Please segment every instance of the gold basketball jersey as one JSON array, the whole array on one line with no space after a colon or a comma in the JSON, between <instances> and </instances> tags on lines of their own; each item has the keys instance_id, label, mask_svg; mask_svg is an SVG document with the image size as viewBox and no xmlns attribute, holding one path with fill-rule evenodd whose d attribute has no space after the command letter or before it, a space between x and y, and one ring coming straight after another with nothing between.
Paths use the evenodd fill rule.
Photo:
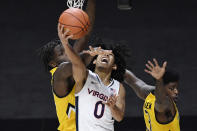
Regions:
<instances>
[{"instance_id":1,"label":"gold basketball jersey","mask_svg":"<svg viewBox=\"0 0 197 131\"><path fill-rule=\"evenodd\" d=\"M76 124L75 107L75 85L72 90L66 97L60 98L55 95L55 93L53 93L55 103L56 107L56 111L59 122L60 126L59 124L58 130L63 131L76 131ZM51 72L52 78L53 80L53 75L57 68L53 68L50 72Z\"/></svg>"},{"instance_id":2,"label":"gold basketball jersey","mask_svg":"<svg viewBox=\"0 0 197 131\"><path fill-rule=\"evenodd\" d=\"M144 107L143 105L144 118L146 126L146 131L180 131L179 119L179 115L178 110L176 106L176 103L175 106L176 110L176 114L173 120L167 124L161 124L156 120L154 108L155 106L155 100L156 100L155 96L151 93L150 93L145 100Z\"/></svg>"}]
</instances>

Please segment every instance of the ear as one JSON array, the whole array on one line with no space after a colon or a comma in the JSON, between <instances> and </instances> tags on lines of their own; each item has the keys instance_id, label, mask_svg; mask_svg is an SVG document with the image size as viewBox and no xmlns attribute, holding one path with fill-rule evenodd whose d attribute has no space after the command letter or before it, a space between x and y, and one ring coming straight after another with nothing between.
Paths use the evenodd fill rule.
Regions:
<instances>
[{"instance_id":1,"label":"ear","mask_svg":"<svg viewBox=\"0 0 197 131\"><path fill-rule=\"evenodd\" d=\"M117 70L117 65L115 63L112 67L113 70Z\"/></svg>"},{"instance_id":2,"label":"ear","mask_svg":"<svg viewBox=\"0 0 197 131\"><path fill-rule=\"evenodd\" d=\"M52 60L53 61L50 61L48 65L52 67L53 68L57 66L56 62Z\"/></svg>"}]
</instances>

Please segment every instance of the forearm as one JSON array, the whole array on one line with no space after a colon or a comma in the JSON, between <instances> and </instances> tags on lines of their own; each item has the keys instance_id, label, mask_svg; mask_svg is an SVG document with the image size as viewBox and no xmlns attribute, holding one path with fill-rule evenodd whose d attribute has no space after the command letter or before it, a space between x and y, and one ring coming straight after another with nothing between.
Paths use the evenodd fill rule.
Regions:
<instances>
[{"instance_id":1,"label":"forearm","mask_svg":"<svg viewBox=\"0 0 197 131\"><path fill-rule=\"evenodd\" d=\"M145 83L141 80L140 79L135 82L137 83L134 83L134 84L130 86L135 92L138 97L143 100L145 100L148 95L154 90L155 90L155 86L152 86Z\"/></svg>"},{"instance_id":2,"label":"forearm","mask_svg":"<svg viewBox=\"0 0 197 131\"><path fill-rule=\"evenodd\" d=\"M76 41L73 47L73 48L78 54L80 52L87 47L89 38L90 38L90 35L88 34L83 37L77 40Z\"/></svg>"},{"instance_id":3,"label":"forearm","mask_svg":"<svg viewBox=\"0 0 197 131\"><path fill-rule=\"evenodd\" d=\"M165 87L163 85L163 81L161 80L156 80L156 88L155 93L156 99L158 103L159 104L160 104L164 103L167 97Z\"/></svg>"},{"instance_id":4,"label":"forearm","mask_svg":"<svg viewBox=\"0 0 197 131\"><path fill-rule=\"evenodd\" d=\"M113 108L110 108L112 116L115 120L119 122L123 120L124 116L124 112L115 105Z\"/></svg>"},{"instance_id":5,"label":"forearm","mask_svg":"<svg viewBox=\"0 0 197 131\"><path fill-rule=\"evenodd\" d=\"M156 97L155 108L158 112L163 112L167 109L169 109L171 105L170 98L167 96L165 88L163 85L163 81L161 80L156 80L156 84L155 97Z\"/></svg>"},{"instance_id":6,"label":"forearm","mask_svg":"<svg viewBox=\"0 0 197 131\"><path fill-rule=\"evenodd\" d=\"M127 70L126 71L126 72L124 76L124 82L132 88L135 92L138 97L144 100L149 93L155 89L155 87L147 84L143 81L135 76L131 71Z\"/></svg>"},{"instance_id":7,"label":"forearm","mask_svg":"<svg viewBox=\"0 0 197 131\"><path fill-rule=\"evenodd\" d=\"M69 60L70 60L73 65L77 65L82 64L81 58L80 57L73 49L69 44L63 44L63 46L67 55Z\"/></svg>"},{"instance_id":8,"label":"forearm","mask_svg":"<svg viewBox=\"0 0 197 131\"><path fill-rule=\"evenodd\" d=\"M77 86L76 85L76 89L79 89L83 86L81 86L82 84L86 78L87 77L86 68L80 57L72 48L69 44L64 44L65 51L72 64L72 69L73 77L76 83L78 83L80 86L81 87Z\"/></svg>"},{"instance_id":9,"label":"forearm","mask_svg":"<svg viewBox=\"0 0 197 131\"><path fill-rule=\"evenodd\" d=\"M89 29L90 33L92 29L95 21L95 16L96 4L96 0L88 0L87 7L86 11L89 17L90 21L90 31Z\"/></svg>"}]
</instances>

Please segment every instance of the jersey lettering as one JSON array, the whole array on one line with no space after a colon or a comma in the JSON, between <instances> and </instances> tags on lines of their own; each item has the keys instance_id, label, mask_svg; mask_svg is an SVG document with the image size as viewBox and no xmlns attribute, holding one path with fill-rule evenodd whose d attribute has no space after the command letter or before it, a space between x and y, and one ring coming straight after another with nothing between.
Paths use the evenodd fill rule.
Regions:
<instances>
[{"instance_id":1,"label":"jersey lettering","mask_svg":"<svg viewBox=\"0 0 197 131\"><path fill-rule=\"evenodd\" d=\"M93 95L91 96L95 96L101 99L102 100L107 101L108 97L109 96L104 95L104 94L94 90L92 90L88 88L88 94Z\"/></svg>"},{"instance_id":2,"label":"jersey lettering","mask_svg":"<svg viewBox=\"0 0 197 131\"><path fill-rule=\"evenodd\" d=\"M68 117L69 118L70 118L71 112L72 111L76 112L75 111L75 106L70 103L69 102L67 108L66 113Z\"/></svg>"},{"instance_id":3,"label":"jersey lettering","mask_svg":"<svg viewBox=\"0 0 197 131\"><path fill-rule=\"evenodd\" d=\"M95 106L94 115L95 117L99 119L103 116L105 108L105 104L102 103L102 101L98 101ZM98 113L98 109L100 104L101 106L101 111L99 115Z\"/></svg>"},{"instance_id":4,"label":"jersey lettering","mask_svg":"<svg viewBox=\"0 0 197 131\"><path fill-rule=\"evenodd\" d=\"M151 107L152 103L148 102L147 101L144 105L145 108L147 109L151 109Z\"/></svg>"},{"instance_id":5,"label":"jersey lettering","mask_svg":"<svg viewBox=\"0 0 197 131\"><path fill-rule=\"evenodd\" d=\"M147 126L147 131L152 131L151 122L150 116L147 110L145 110L146 115L148 115L149 119L148 121L150 125L150 126L149 130Z\"/></svg>"}]
</instances>

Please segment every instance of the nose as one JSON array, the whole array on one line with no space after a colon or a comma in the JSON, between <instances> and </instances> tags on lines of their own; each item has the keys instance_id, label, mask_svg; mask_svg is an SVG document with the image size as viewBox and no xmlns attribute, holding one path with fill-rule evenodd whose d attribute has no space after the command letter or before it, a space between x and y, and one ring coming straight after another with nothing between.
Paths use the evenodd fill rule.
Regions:
<instances>
[{"instance_id":1,"label":"nose","mask_svg":"<svg viewBox=\"0 0 197 131\"><path fill-rule=\"evenodd\" d=\"M108 57L110 55L108 54L104 54L105 57Z\"/></svg>"},{"instance_id":2,"label":"nose","mask_svg":"<svg viewBox=\"0 0 197 131\"><path fill-rule=\"evenodd\" d=\"M178 95L178 89L175 88L174 91L175 94Z\"/></svg>"}]
</instances>

